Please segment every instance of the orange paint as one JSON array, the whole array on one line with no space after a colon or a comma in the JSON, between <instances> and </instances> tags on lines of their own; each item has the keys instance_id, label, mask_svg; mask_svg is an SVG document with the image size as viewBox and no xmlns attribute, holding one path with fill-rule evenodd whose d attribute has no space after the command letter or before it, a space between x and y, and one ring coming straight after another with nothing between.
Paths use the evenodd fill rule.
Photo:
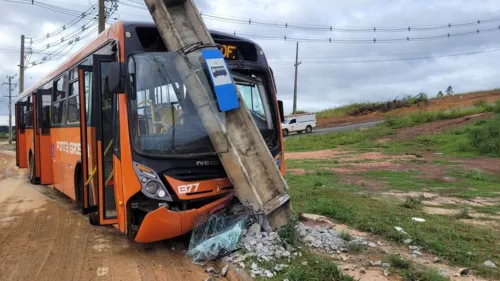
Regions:
<instances>
[{"instance_id":1,"label":"orange paint","mask_svg":"<svg viewBox=\"0 0 500 281\"><path fill-rule=\"evenodd\" d=\"M198 209L192 209L187 211L177 212L171 211L164 207L161 207L147 214L142 223L135 238L135 242L147 242L158 241L175 237L187 233L193 229L194 223L200 216L206 214L212 209L222 204L226 204L232 197L232 193L224 197Z\"/></svg>"},{"instance_id":2,"label":"orange paint","mask_svg":"<svg viewBox=\"0 0 500 281\"><path fill-rule=\"evenodd\" d=\"M182 181L175 179L171 177L165 176L166 180L173 189L177 196L181 200L189 200L202 198L214 196L221 194L227 193L232 190L233 190L232 185L228 178L224 178L208 180L197 181L191 182Z\"/></svg>"}]
</instances>

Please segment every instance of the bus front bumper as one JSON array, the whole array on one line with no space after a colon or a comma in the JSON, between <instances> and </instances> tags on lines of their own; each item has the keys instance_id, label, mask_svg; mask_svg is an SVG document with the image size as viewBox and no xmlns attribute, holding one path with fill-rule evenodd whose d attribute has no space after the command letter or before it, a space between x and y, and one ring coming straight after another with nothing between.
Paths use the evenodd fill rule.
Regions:
<instances>
[{"instance_id":1,"label":"bus front bumper","mask_svg":"<svg viewBox=\"0 0 500 281\"><path fill-rule=\"evenodd\" d=\"M232 198L234 194L230 193L228 195L204 206L200 208L177 212L170 211L166 207L162 207L150 212L146 215L139 228L135 240L136 242L145 243L163 240L179 236L187 233L193 229L195 221L201 216L226 205Z\"/></svg>"}]
</instances>

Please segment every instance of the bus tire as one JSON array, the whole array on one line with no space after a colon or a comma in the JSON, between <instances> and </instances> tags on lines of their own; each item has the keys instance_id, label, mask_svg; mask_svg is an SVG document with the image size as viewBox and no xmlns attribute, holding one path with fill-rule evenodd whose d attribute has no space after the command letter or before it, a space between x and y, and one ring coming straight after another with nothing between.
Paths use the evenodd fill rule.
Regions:
<instances>
[{"instance_id":1,"label":"bus tire","mask_svg":"<svg viewBox=\"0 0 500 281\"><path fill-rule=\"evenodd\" d=\"M312 131L312 127L308 125L306 128L306 132L309 133L313 132Z\"/></svg>"},{"instance_id":2,"label":"bus tire","mask_svg":"<svg viewBox=\"0 0 500 281\"><path fill-rule=\"evenodd\" d=\"M289 133L288 129L284 129L283 132L283 134L285 137L289 135Z\"/></svg>"},{"instance_id":3,"label":"bus tire","mask_svg":"<svg viewBox=\"0 0 500 281\"><path fill-rule=\"evenodd\" d=\"M89 221L89 223L92 225L98 226L99 224L99 220L98 213L91 213L88 215Z\"/></svg>"},{"instance_id":4,"label":"bus tire","mask_svg":"<svg viewBox=\"0 0 500 281\"><path fill-rule=\"evenodd\" d=\"M35 164L34 157L32 153L30 151L29 156L29 177L30 183L35 184L36 179Z\"/></svg>"}]
</instances>

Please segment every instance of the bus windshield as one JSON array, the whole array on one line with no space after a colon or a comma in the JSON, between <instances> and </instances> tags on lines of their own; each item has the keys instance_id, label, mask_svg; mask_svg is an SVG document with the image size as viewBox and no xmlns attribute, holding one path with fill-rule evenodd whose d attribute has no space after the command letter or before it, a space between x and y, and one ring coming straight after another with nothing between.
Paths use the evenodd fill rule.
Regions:
<instances>
[{"instance_id":1,"label":"bus windshield","mask_svg":"<svg viewBox=\"0 0 500 281\"><path fill-rule=\"evenodd\" d=\"M202 123L177 70L174 63L175 54L166 52L148 52L133 55L129 61L129 82L131 91L129 95L130 111L130 127L132 144L137 152L144 154L158 156L174 156L190 154L212 154L216 152ZM244 101L265 139L274 137L274 125L266 89L261 78L257 75L244 75L233 72L233 77Z\"/></svg>"}]
</instances>

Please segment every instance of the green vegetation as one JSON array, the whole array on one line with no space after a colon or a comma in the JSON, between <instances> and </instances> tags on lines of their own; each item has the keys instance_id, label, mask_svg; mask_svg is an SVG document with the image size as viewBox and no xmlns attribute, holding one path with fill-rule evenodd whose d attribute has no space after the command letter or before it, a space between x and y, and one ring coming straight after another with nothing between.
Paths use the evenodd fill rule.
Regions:
<instances>
[{"instance_id":1,"label":"green vegetation","mask_svg":"<svg viewBox=\"0 0 500 281\"><path fill-rule=\"evenodd\" d=\"M500 101L498 101L493 105L486 103L479 106L470 108L456 109L436 111L425 111L407 115L403 116L397 115L387 115L385 124L391 128L396 129L401 128L405 128L415 126L424 123L457 118L463 117L469 115L487 112L500 112Z\"/></svg>"},{"instance_id":2,"label":"green vegetation","mask_svg":"<svg viewBox=\"0 0 500 281\"><path fill-rule=\"evenodd\" d=\"M466 126L453 130L433 135L424 136L417 138L413 145L424 146L433 150L438 150L449 155L464 156L476 156L485 155L495 157L500 157L500 115L498 115L493 118L488 120L479 120L473 125Z\"/></svg>"},{"instance_id":3,"label":"green vegetation","mask_svg":"<svg viewBox=\"0 0 500 281\"><path fill-rule=\"evenodd\" d=\"M339 237L345 241L350 241L352 240L352 236L351 235L348 231L344 229L345 230L343 230L339 233Z\"/></svg>"},{"instance_id":4,"label":"green vegetation","mask_svg":"<svg viewBox=\"0 0 500 281\"><path fill-rule=\"evenodd\" d=\"M462 206L459 211L459 212L456 216L457 219L470 219L472 218L469 213L469 208L466 206Z\"/></svg>"},{"instance_id":5,"label":"green vegetation","mask_svg":"<svg viewBox=\"0 0 500 281\"><path fill-rule=\"evenodd\" d=\"M405 259L401 258L401 256L399 255L393 254L391 255L390 255L384 259L387 262L393 267L399 269L409 269L411 265L411 262Z\"/></svg>"},{"instance_id":6,"label":"green vegetation","mask_svg":"<svg viewBox=\"0 0 500 281\"><path fill-rule=\"evenodd\" d=\"M437 270L431 269L415 269L411 270L405 271L401 274L404 281L446 281L450 279L441 276Z\"/></svg>"},{"instance_id":7,"label":"green vegetation","mask_svg":"<svg viewBox=\"0 0 500 281\"><path fill-rule=\"evenodd\" d=\"M393 190L405 192L412 191L418 192L423 190L427 190L441 195L454 196L463 198L486 197L500 197L500 194L497 193L500 188L500 176L486 175L480 180L469 177L467 172L453 168L448 171L448 175L456 180L454 181L444 181L439 178L426 177L417 171L398 171L376 170L366 172L361 175L374 181L385 183L388 190ZM409 202L405 202L404 207L409 208L418 206L418 202L421 198L416 199L414 198Z\"/></svg>"},{"instance_id":8,"label":"green vegetation","mask_svg":"<svg viewBox=\"0 0 500 281\"><path fill-rule=\"evenodd\" d=\"M325 258L312 255L307 255L305 260L308 264L296 264L289 269L283 277L291 281L315 280L322 281L353 281L354 279L344 274L340 271L336 265L329 260ZM275 280L284 280L282 278Z\"/></svg>"},{"instance_id":9,"label":"green vegetation","mask_svg":"<svg viewBox=\"0 0 500 281\"><path fill-rule=\"evenodd\" d=\"M319 281L354 281L353 278L342 273L338 268L336 264L326 257L316 255L310 252L306 251L302 252L302 256L294 258L291 263L287 262L290 266L279 272L272 278L257 277L256 280L263 280L280 281L287 279L290 281L302 281L306 280ZM275 264L281 263L281 261L277 261L265 263L261 263L256 261L251 262L255 262L264 268L273 268ZM248 267L252 263L248 262Z\"/></svg>"},{"instance_id":10,"label":"green vegetation","mask_svg":"<svg viewBox=\"0 0 500 281\"><path fill-rule=\"evenodd\" d=\"M392 134L392 130L384 125L380 125L364 131L360 130L330 133L328 134L314 135L298 138L290 138L286 139L285 146L288 151L305 151L327 149L335 148L340 145L344 145L368 143L375 138Z\"/></svg>"},{"instance_id":11,"label":"green vegetation","mask_svg":"<svg viewBox=\"0 0 500 281\"><path fill-rule=\"evenodd\" d=\"M340 117L343 117L347 115L348 112L351 112L365 106L374 104L376 103L353 103L355 104L351 104L337 107L329 109L324 110L316 113L316 116L319 118Z\"/></svg>"},{"instance_id":12,"label":"green vegetation","mask_svg":"<svg viewBox=\"0 0 500 281\"><path fill-rule=\"evenodd\" d=\"M420 197L407 197L403 205L405 208L416 209L418 209L422 207L423 205L423 199Z\"/></svg>"},{"instance_id":13,"label":"green vegetation","mask_svg":"<svg viewBox=\"0 0 500 281\"><path fill-rule=\"evenodd\" d=\"M448 260L453 264L472 268L479 274L490 277L500 278L500 269L493 269L485 268L482 264L485 260L490 259L496 263L500 262L500 233L488 229L466 224L458 220L450 220L448 216L426 214L423 210L406 208L396 200L388 198L383 198L365 192L361 197L359 192L363 187L343 183L336 176L315 174L295 175L288 174L287 179L294 204L294 209L299 212L315 213L327 216L361 230L379 234L391 240L402 241L408 237L398 232L394 227L398 226L403 228L424 249ZM405 272L404 280L442 280L429 278L433 276L430 272L417 270ZM394 174L388 181L392 188L398 186L400 190L417 189L418 183L414 183L412 187L406 188L405 183L397 184L396 176L409 182L409 175L401 174ZM319 180L327 184L323 187L315 187L310 183ZM421 217L426 219L425 223L412 222L411 217ZM372 173L369 178L377 180L377 173ZM475 254L471 256L466 253L471 252ZM419 279L425 275L427 279ZM413 179L411 182L418 182ZM441 190L447 193L446 189ZM380 176L383 172L378 172Z\"/></svg>"},{"instance_id":14,"label":"green vegetation","mask_svg":"<svg viewBox=\"0 0 500 281\"><path fill-rule=\"evenodd\" d=\"M297 230L298 223L298 219L295 215L285 226L281 227L278 233L282 240L289 244L293 246L296 246L300 241L299 236Z\"/></svg>"}]
</instances>

